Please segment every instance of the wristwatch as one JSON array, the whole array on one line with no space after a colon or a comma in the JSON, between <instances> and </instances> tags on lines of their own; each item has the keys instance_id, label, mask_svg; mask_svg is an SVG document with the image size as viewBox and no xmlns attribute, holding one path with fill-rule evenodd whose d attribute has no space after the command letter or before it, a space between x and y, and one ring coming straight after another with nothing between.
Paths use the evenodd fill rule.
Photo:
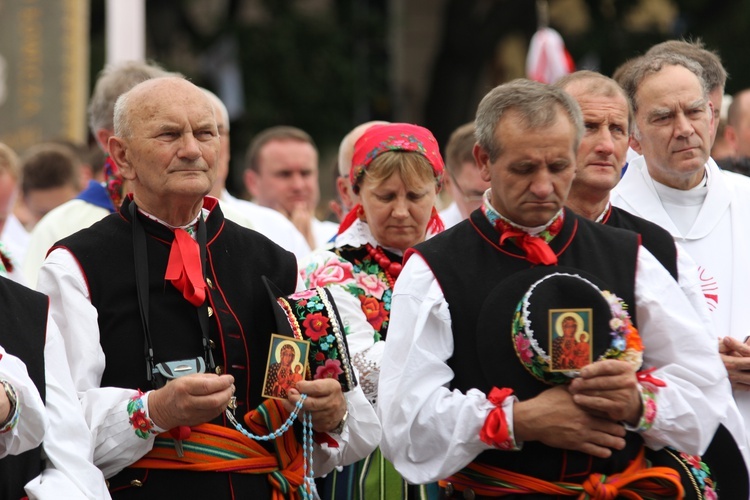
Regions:
<instances>
[{"instance_id":1,"label":"wristwatch","mask_svg":"<svg viewBox=\"0 0 750 500\"><path fill-rule=\"evenodd\" d=\"M5 393L9 401L10 405L9 414L8 412L7 418L0 422L0 431L9 430L8 428L13 421L16 411L17 401L17 397L14 389L10 383L2 379L2 385Z\"/></svg>"},{"instance_id":2,"label":"wristwatch","mask_svg":"<svg viewBox=\"0 0 750 500\"><path fill-rule=\"evenodd\" d=\"M342 419L336 427L329 432L340 435L343 433L344 428L345 428L349 413L348 414L348 409L347 409L344 414Z\"/></svg>"}]
</instances>

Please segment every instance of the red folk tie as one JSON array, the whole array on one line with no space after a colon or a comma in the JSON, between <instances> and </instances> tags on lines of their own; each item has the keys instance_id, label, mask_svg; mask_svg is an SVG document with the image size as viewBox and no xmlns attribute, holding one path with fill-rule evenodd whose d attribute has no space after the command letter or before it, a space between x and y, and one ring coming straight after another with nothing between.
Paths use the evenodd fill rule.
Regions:
<instances>
[{"instance_id":1,"label":"red folk tie","mask_svg":"<svg viewBox=\"0 0 750 500\"><path fill-rule=\"evenodd\" d=\"M183 294L184 298L196 307L201 305L206 299L206 286L203 276L198 243L183 229L176 229L165 274L165 279L170 281Z\"/></svg>"},{"instance_id":2,"label":"red folk tie","mask_svg":"<svg viewBox=\"0 0 750 500\"><path fill-rule=\"evenodd\" d=\"M524 231L511 227L507 227L501 232L500 243L501 247L507 238L514 238L514 242L526 253L526 259L533 264L556 265L558 261L557 257L554 252L543 238L530 235Z\"/></svg>"}]
</instances>

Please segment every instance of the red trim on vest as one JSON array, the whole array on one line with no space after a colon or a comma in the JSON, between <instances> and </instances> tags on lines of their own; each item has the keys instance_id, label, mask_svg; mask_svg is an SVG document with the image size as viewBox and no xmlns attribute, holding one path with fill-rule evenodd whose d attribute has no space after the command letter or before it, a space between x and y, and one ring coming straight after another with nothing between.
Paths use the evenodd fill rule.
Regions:
<instances>
[{"instance_id":1,"label":"red trim on vest","mask_svg":"<svg viewBox=\"0 0 750 500\"><path fill-rule=\"evenodd\" d=\"M79 260L73 252L66 246L58 245L59 246L54 246L50 248L47 255L49 255L53 250L58 249L62 249L68 252L75 261L78 266L79 270L81 274L84 279L88 293L90 302L91 300L91 289L89 283L89 281L84 269Z\"/></svg>"},{"instance_id":2,"label":"red trim on vest","mask_svg":"<svg viewBox=\"0 0 750 500\"><path fill-rule=\"evenodd\" d=\"M412 247L412 248L407 249L404 255L403 262L405 266L408 259L414 254L418 255L432 272L433 276L440 287L441 291L443 291L443 288L434 271L431 267L429 263L420 252Z\"/></svg>"}]
</instances>

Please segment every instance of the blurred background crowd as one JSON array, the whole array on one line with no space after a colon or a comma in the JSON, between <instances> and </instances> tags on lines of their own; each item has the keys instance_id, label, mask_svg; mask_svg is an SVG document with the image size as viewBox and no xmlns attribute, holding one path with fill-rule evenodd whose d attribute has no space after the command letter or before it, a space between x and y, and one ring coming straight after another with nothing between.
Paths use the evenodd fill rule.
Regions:
<instances>
[{"instance_id":1,"label":"blurred background crowd","mask_svg":"<svg viewBox=\"0 0 750 500\"><path fill-rule=\"evenodd\" d=\"M83 189L91 176L90 165L103 163L102 155L86 123L86 106L98 73L113 59L114 40L127 52L184 75L198 85L216 93L227 107L232 133L230 169L225 186L236 197L252 199L243 179L246 150L254 136L270 126L287 125L306 131L317 146L320 190L317 217L338 222L327 201L335 198L337 150L342 137L356 125L373 119L417 123L431 129L443 149L452 131L471 120L480 98L495 85L545 69L554 77L556 68L592 69L608 75L628 59L644 53L651 45L669 39L701 40L707 49L717 52L729 74L725 92L731 96L750 86L750 69L744 62L747 25L750 21L750 2L735 0L718 3L705 0L303 0L171 0L122 2L101 0L65 2L35 1L0 3L0 140L24 157L34 152L28 150L44 140L65 143L75 155L81 181L63 181L64 173L43 185L68 186L43 197L45 206L34 206L34 174L29 170L14 210L27 230L52 206L72 196L75 189ZM736 105L734 123L725 128L730 100L726 98L714 156L724 167L743 172L745 162L738 137L742 133L741 106ZM531 42L543 27L561 39ZM140 10L135 29L121 15ZM441 206L450 204L450 190L442 191ZM111 38L118 28L120 39Z\"/></svg>"}]
</instances>

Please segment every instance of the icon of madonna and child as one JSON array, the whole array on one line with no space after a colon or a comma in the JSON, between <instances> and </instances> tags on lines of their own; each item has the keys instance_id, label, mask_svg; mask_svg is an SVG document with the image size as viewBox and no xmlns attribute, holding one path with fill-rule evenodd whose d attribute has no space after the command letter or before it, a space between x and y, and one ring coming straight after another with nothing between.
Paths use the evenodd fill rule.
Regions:
<instances>
[{"instance_id":1,"label":"icon of madonna and child","mask_svg":"<svg viewBox=\"0 0 750 500\"><path fill-rule=\"evenodd\" d=\"M285 399L289 390L294 387L298 381L303 380L305 375L309 343L303 340L299 340L274 334L272 338L264 386L263 397L281 399Z\"/></svg>"},{"instance_id":2,"label":"icon of madonna and child","mask_svg":"<svg viewBox=\"0 0 750 500\"><path fill-rule=\"evenodd\" d=\"M564 310L550 310L550 337L551 350L550 365L551 371L577 371L592 362L592 339L590 334L592 327L591 309L568 309Z\"/></svg>"}]
</instances>

